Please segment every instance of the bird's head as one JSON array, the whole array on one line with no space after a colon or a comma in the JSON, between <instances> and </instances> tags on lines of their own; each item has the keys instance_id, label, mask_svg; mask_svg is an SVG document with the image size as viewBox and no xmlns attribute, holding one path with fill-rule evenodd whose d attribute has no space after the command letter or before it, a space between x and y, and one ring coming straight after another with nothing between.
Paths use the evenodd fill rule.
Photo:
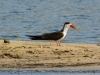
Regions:
<instances>
[{"instance_id":1,"label":"bird's head","mask_svg":"<svg viewBox=\"0 0 100 75\"><path fill-rule=\"evenodd\" d=\"M76 30L78 30L72 23L68 22L67 21L64 25L66 26L64 27L68 27L66 28L70 27Z\"/></svg>"}]
</instances>

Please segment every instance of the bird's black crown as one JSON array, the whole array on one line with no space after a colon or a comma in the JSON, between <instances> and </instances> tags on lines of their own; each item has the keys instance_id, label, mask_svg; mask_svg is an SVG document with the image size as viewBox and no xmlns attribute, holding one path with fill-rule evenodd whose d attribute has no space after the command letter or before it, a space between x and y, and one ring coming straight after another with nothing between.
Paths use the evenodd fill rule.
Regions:
<instances>
[{"instance_id":1,"label":"bird's black crown","mask_svg":"<svg viewBox=\"0 0 100 75\"><path fill-rule=\"evenodd\" d=\"M70 24L70 22L65 22L65 24Z\"/></svg>"}]
</instances>

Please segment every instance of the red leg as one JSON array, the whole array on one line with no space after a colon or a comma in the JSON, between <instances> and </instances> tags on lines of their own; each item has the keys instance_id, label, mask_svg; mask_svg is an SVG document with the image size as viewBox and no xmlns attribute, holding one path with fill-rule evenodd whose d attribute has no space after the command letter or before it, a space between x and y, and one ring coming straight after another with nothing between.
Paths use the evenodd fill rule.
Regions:
<instances>
[{"instance_id":1,"label":"red leg","mask_svg":"<svg viewBox=\"0 0 100 75\"><path fill-rule=\"evenodd\" d=\"M60 41L58 41L58 46L62 46L60 44Z\"/></svg>"},{"instance_id":2,"label":"red leg","mask_svg":"<svg viewBox=\"0 0 100 75\"><path fill-rule=\"evenodd\" d=\"M60 41L56 41L58 47L59 45L60 47Z\"/></svg>"},{"instance_id":3,"label":"red leg","mask_svg":"<svg viewBox=\"0 0 100 75\"><path fill-rule=\"evenodd\" d=\"M56 41L57 47L58 45L58 41Z\"/></svg>"}]
</instances>

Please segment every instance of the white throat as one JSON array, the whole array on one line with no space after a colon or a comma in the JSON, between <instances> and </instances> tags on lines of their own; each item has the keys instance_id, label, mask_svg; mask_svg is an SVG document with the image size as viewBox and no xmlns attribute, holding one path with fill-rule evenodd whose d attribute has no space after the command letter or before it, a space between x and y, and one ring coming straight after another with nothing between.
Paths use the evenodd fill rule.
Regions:
<instances>
[{"instance_id":1,"label":"white throat","mask_svg":"<svg viewBox=\"0 0 100 75\"><path fill-rule=\"evenodd\" d=\"M66 36L68 30L70 26L70 24L67 25L66 24L63 30L63 34Z\"/></svg>"},{"instance_id":2,"label":"white throat","mask_svg":"<svg viewBox=\"0 0 100 75\"><path fill-rule=\"evenodd\" d=\"M65 37L67 34L67 32L70 26L70 24L66 25L65 25L63 29L63 33L64 35L60 40L65 38Z\"/></svg>"},{"instance_id":3,"label":"white throat","mask_svg":"<svg viewBox=\"0 0 100 75\"><path fill-rule=\"evenodd\" d=\"M70 24L67 25L66 24L63 30L63 32L66 32L66 34L70 26Z\"/></svg>"}]
</instances>

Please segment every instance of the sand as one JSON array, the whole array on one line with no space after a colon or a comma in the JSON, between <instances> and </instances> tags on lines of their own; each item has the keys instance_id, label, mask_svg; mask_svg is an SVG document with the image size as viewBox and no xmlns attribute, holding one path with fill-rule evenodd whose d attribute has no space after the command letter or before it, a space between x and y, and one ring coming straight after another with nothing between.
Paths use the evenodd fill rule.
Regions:
<instances>
[{"instance_id":1,"label":"sand","mask_svg":"<svg viewBox=\"0 0 100 75\"><path fill-rule=\"evenodd\" d=\"M82 44L66 43L61 43L61 46L57 46L55 42L49 41L44 42L34 41L18 41L10 40L10 43L4 43L4 41L2 40L0 40L0 70L100 70L100 45L94 44Z\"/></svg>"}]
</instances>

